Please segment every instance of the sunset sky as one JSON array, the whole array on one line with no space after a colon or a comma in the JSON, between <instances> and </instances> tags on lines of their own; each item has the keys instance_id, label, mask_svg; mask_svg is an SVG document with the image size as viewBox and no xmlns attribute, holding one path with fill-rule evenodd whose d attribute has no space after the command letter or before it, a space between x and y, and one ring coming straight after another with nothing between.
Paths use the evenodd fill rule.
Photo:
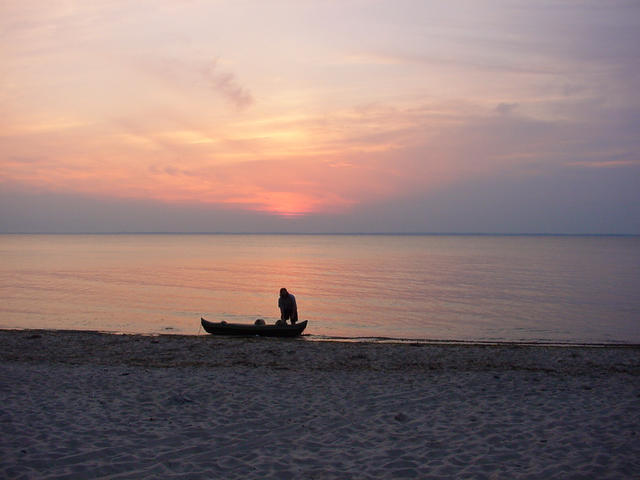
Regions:
<instances>
[{"instance_id":1,"label":"sunset sky","mask_svg":"<svg viewBox=\"0 0 640 480\"><path fill-rule=\"evenodd\" d=\"M0 232L379 232L640 233L640 1L532 1L528 0L408 1L280 1L116 0L56 1L0 1Z\"/></svg>"}]
</instances>

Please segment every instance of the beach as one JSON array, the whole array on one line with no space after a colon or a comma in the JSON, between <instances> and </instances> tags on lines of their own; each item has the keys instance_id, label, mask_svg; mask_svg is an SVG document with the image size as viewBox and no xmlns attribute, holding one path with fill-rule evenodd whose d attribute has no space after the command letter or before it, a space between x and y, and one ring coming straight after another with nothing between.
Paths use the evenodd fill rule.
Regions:
<instances>
[{"instance_id":1,"label":"beach","mask_svg":"<svg viewBox=\"0 0 640 480\"><path fill-rule=\"evenodd\" d=\"M49 330L1 330L0 339L0 477L9 479L32 478L179 478L368 479L391 478L637 478L640 471L640 346L578 346L321 342L298 339L223 338L171 335L149 336Z\"/></svg>"}]
</instances>

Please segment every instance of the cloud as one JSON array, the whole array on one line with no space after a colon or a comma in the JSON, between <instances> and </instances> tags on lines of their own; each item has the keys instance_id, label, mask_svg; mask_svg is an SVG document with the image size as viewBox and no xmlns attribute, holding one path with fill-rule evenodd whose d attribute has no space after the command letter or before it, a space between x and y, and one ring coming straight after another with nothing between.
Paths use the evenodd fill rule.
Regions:
<instances>
[{"instance_id":1,"label":"cloud","mask_svg":"<svg viewBox=\"0 0 640 480\"><path fill-rule=\"evenodd\" d=\"M636 165L640 165L640 160L633 161L631 160L613 160L609 161L583 161L571 162L566 165L572 167L599 168L611 168L626 167Z\"/></svg>"},{"instance_id":2,"label":"cloud","mask_svg":"<svg viewBox=\"0 0 640 480\"><path fill-rule=\"evenodd\" d=\"M151 199L117 198L91 194L43 192L27 188L22 189L0 183L0 233L92 233L115 232L245 232L277 231L281 229L279 225L287 226L280 218L261 213L233 210L225 206L182 204L173 204Z\"/></svg>"},{"instance_id":3,"label":"cloud","mask_svg":"<svg viewBox=\"0 0 640 480\"><path fill-rule=\"evenodd\" d=\"M499 113L505 115L509 114L514 112L518 106L518 104L516 103L501 103L497 105L495 110Z\"/></svg>"},{"instance_id":4,"label":"cloud","mask_svg":"<svg viewBox=\"0 0 640 480\"><path fill-rule=\"evenodd\" d=\"M246 109L254 103L254 97L250 90L241 84L234 73L224 69L218 59L210 60L192 52L188 51L182 56L156 55L147 53L139 54L132 54L125 62L128 69L140 72L146 76L144 82L138 82L137 87L145 89L141 96L151 95L153 105L173 103L175 108L185 103L202 105L208 101L202 96L203 92L212 93L216 96L222 98L239 110ZM158 90L158 86L161 86L162 100L152 94ZM198 117L191 112L186 116L193 117Z\"/></svg>"},{"instance_id":5,"label":"cloud","mask_svg":"<svg viewBox=\"0 0 640 480\"><path fill-rule=\"evenodd\" d=\"M249 90L240 85L233 73L221 71L218 65L218 61L214 59L204 70L204 75L214 90L219 93L238 109L243 109L253 104L254 100L252 95Z\"/></svg>"}]
</instances>

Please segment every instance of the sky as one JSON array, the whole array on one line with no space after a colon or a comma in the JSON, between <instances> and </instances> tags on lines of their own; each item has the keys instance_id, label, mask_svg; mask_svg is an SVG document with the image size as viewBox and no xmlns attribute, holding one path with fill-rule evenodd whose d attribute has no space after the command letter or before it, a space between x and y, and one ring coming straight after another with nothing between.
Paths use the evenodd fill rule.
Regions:
<instances>
[{"instance_id":1,"label":"sky","mask_svg":"<svg viewBox=\"0 0 640 480\"><path fill-rule=\"evenodd\" d=\"M0 0L0 232L291 232L640 234L640 3L636 0L490 0L365 0L315 1L83 0Z\"/></svg>"}]
</instances>

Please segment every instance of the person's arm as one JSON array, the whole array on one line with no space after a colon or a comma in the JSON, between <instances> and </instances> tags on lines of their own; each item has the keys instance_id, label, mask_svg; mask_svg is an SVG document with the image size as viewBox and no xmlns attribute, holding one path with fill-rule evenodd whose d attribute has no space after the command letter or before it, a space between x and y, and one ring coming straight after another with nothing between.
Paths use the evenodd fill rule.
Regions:
<instances>
[{"instance_id":1,"label":"person's arm","mask_svg":"<svg viewBox=\"0 0 640 480\"><path fill-rule=\"evenodd\" d=\"M291 296L292 303L291 305L292 307L291 312L292 324L297 322L298 320L297 303L295 297L296 296Z\"/></svg>"}]
</instances>

